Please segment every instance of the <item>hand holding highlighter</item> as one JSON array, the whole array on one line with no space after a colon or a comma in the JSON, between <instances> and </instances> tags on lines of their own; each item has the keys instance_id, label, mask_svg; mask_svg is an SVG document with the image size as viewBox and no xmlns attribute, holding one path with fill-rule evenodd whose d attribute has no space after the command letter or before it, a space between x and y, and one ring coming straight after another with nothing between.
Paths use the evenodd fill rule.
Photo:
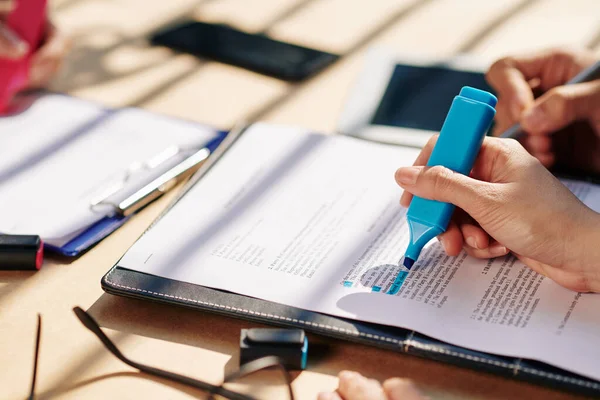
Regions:
<instances>
[{"instance_id":1,"label":"hand holding highlighter","mask_svg":"<svg viewBox=\"0 0 600 400\"><path fill-rule=\"evenodd\" d=\"M459 95L455 97L444 123L437 141L426 166L443 166L461 174L468 175L472 168L484 138L495 115L496 96L484 91L465 86L461 90ZM435 237L445 232L454 211L454 205L414 196L409 207L407 214L408 225L410 230L410 241L402 264L408 269L412 267L426 243Z\"/></svg>"},{"instance_id":2,"label":"hand holding highlighter","mask_svg":"<svg viewBox=\"0 0 600 400\"><path fill-rule=\"evenodd\" d=\"M29 49L28 54L19 59L0 59L0 113L5 113L12 98L17 92L26 88L29 80L29 72L31 56L38 47L43 37L46 18L46 0L16 0L15 8L7 17L4 23L29 45Z\"/></svg>"}]
</instances>

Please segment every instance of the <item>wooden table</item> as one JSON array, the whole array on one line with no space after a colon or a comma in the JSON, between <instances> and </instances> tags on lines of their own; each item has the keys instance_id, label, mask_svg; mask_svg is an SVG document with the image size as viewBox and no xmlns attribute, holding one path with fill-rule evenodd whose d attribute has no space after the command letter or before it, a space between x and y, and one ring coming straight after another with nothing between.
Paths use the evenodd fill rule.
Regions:
<instances>
[{"instance_id":1,"label":"wooden table","mask_svg":"<svg viewBox=\"0 0 600 400\"><path fill-rule=\"evenodd\" d=\"M242 118L305 126L318 131L332 131L348 91L361 68L366 48L376 44L400 51L450 56L460 52L473 53L490 62L501 55L560 45L600 46L600 3L596 0L485 1L477 0L237 0L62 0L52 2L54 21L74 36L74 47L61 76L55 80L54 89L115 106L135 106L212 125L226 129ZM114 398L202 398L202 394L177 385L169 385L133 371L104 350L97 339L81 326L70 309L76 305L89 309L122 350L132 358L217 383L236 362L239 330L255 324L210 314L107 295L100 288L100 278L128 248L171 199L172 193L145 210L85 255L73 261L49 258L40 272L1 272L0 282L0 399L26 398L32 367L36 312L44 317L37 393L43 398L95 399ZM335 389L337 372L349 368L381 380L391 376L409 376L429 397L446 399L511 398L567 399L569 394L457 367L364 346L311 337L328 345L327 355L296 377L293 385L300 399L314 399L318 391ZM149 47L145 38L157 28L191 17L206 21L223 22L254 32L266 32L273 37L344 54L338 63L304 84L290 84L229 66Z\"/></svg>"}]
</instances>

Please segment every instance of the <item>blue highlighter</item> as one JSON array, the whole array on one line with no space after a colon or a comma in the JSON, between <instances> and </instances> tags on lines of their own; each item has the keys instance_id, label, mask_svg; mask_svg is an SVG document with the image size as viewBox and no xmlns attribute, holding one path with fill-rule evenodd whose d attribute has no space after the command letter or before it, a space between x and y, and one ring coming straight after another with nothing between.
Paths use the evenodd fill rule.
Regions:
<instances>
[{"instance_id":1,"label":"blue highlighter","mask_svg":"<svg viewBox=\"0 0 600 400\"><path fill-rule=\"evenodd\" d=\"M461 174L469 175L484 138L495 115L496 97L488 92L465 86L454 99L441 130L439 137L426 166L436 166L441 165ZM410 241L402 264L409 270L418 258L423 248L429 241L442 233L446 230L453 213L455 205L422 198L415 196L412 200L407 213L407 218L410 231Z\"/></svg>"}]
</instances>

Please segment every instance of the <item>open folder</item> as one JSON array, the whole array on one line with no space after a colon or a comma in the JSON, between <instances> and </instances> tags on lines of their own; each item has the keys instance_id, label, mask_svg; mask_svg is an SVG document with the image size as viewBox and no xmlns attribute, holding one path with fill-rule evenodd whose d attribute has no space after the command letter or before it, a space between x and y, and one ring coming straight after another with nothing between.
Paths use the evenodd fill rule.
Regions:
<instances>
[{"instance_id":1,"label":"open folder","mask_svg":"<svg viewBox=\"0 0 600 400\"><path fill-rule=\"evenodd\" d=\"M392 178L397 167L411 165L420 150L369 142L356 138L315 134L299 129L255 124L241 136L227 138L210 163L202 167L187 190L125 254L103 279L103 287L107 292L210 310L241 317L306 328L320 333L360 341L538 382L600 394L600 295L574 293L535 273L511 255L491 260L446 256L438 242L431 241L394 296L386 293L403 267L399 263L409 239L405 211L398 203L401 191ZM600 212L600 185L565 179L564 183L589 206Z\"/></svg>"},{"instance_id":2,"label":"open folder","mask_svg":"<svg viewBox=\"0 0 600 400\"><path fill-rule=\"evenodd\" d=\"M105 108L93 103L65 95L45 94L35 100L28 108L17 114L0 119L0 232L11 234L39 234L50 249L65 255L74 256L106 236L126 221L130 213L120 208L122 204L158 178L201 149L213 149L225 135L206 126L162 116L135 108L117 109Z\"/></svg>"}]
</instances>

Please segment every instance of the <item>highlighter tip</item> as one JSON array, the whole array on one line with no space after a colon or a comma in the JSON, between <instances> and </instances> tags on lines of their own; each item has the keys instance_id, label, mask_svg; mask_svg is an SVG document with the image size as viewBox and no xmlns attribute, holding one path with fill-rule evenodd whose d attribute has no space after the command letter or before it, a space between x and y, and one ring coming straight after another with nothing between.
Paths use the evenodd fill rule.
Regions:
<instances>
[{"instance_id":1,"label":"highlighter tip","mask_svg":"<svg viewBox=\"0 0 600 400\"><path fill-rule=\"evenodd\" d=\"M403 261L403 266L410 270L413 265L414 265L415 262L416 261L408 257L405 257Z\"/></svg>"}]
</instances>

